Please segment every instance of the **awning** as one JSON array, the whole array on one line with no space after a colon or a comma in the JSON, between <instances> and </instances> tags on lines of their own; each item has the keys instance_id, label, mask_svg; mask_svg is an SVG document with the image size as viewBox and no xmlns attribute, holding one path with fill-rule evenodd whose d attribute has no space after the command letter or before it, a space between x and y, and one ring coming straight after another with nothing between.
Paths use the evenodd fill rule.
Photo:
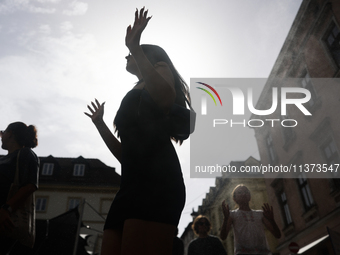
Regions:
<instances>
[{"instance_id":1,"label":"awning","mask_svg":"<svg viewBox=\"0 0 340 255\"><path fill-rule=\"evenodd\" d=\"M329 237L329 235L325 235L327 236L324 236L309 244L301 248L300 249L298 253L296 254L301 254L315 246L324 240Z\"/></svg>"}]
</instances>

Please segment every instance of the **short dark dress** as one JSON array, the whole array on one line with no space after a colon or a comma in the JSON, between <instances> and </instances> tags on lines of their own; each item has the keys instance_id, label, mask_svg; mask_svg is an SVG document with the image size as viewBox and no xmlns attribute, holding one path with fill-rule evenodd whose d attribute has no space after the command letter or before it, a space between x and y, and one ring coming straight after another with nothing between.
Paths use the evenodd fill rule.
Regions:
<instances>
[{"instance_id":1,"label":"short dark dress","mask_svg":"<svg viewBox=\"0 0 340 255\"><path fill-rule=\"evenodd\" d=\"M146 90L133 89L126 94L122 101L114 121L116 127L122 144L122 151L121 168L122 172L120 190L116 195L112 204L105 223L104 229L122 229L125 219L139 219L156 222L165 223L177 226L185 203L185 189L180 164L175 150L166 129L164 122L164 114L154 101Z\"/></svg>"}]
</instances>

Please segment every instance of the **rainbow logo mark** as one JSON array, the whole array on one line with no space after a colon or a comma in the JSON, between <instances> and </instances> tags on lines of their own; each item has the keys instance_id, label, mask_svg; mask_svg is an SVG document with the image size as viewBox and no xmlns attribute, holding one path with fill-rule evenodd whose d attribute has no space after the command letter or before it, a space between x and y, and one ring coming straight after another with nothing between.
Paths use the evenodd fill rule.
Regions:
<instances>
[{"instance_id":1,"label":"rainbow logo mark","mask_svg":"<svg viewBox=\"0 0 340 255\"><path fill-rule=\"evenodd\" d=\"M215 93L215 94L218 98L220 102L220 103L222 107L222 102L220 97L216 90L211 86L207 84L200 82L196 82L207 87ZM207 90L203 88L197 87L197 88L202 90L206 92L206 93L210 95L213 100L215 104L215 106L216 104L217 106L216 101L212 94Z\"/></svg>"}]
</instances>

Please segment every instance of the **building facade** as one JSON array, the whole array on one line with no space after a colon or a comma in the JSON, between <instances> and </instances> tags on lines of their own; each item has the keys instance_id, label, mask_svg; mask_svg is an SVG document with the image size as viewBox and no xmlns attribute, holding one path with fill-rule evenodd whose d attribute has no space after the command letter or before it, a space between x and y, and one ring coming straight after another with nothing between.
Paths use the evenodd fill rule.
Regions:
<instances>
[{"instance_id":1,"label":"building facade","mask_svg":"<svg viewBox=\"0 0 340 255\"><path fill-rule=\"evenodd\" d=\"M112 201L119 188L120 182L120 175L115 172L115 168L107 166L98 159L87 159L82 157L74 158L61 158L50 156L46 157L40 157L39 189L36 192L36 219L50 219L62 214L78 206L82 220L83 226L80 230L80 235L91 235L87 238L88 246L88 251L100 254L101 241L104 222Z\"/></svg>"},{"instance_id":2,"label":"building facade","mask_svg":"<svg viewBox=\"0 0 340 255\"><path fill-rule=\"evenodd\" d=\"M274 206L274 213L279 216L278 224L282 232L282 236L278 243L277 250L283 255L290 254L289 245L294 241L300 248L299 254L335 254L331 244L332 238L328 234L328 228L335 233L340 232L340 175L338 167L340 162L340 119L338 111L340 107L340 70L340 1L324 0L303 0L299 10L288 35L260 97L255 109L269 109L272 103L271 99L274 87L281 91L281 97L285 88L301 88L310 91L310 98L301 108L293 104L287 105L286 112L282 112L283 104L283 99L279 97L279 103L282 107L269 116L251 116L255 119L276 119L282 125L254 127L254 129L262 164L274 166L291 166L295 169L294 174L281 173L274 177L265 179L270 204ZM306 109L311 115L305 114L301 109ZM293 94L291 99L300 99Z\"/></svg>"}]
</instances>

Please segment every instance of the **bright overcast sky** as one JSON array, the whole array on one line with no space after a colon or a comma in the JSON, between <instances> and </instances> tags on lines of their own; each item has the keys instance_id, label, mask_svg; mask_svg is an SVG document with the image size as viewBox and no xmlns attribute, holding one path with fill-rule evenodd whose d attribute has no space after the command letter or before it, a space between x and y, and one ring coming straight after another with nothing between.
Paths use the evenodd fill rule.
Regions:
<instances>
[{"instance_id":1,"label":"bright overcast sky","mask_svg":"<svg viewBox=\"0 0 340 255\"><path fill-rule=\"evenodd\" d=\"M125 71L127 49L124 43L126 27L133 22L135 8L146 7L152 17L142 37L142 43L157 44L165 49L179 72L189 85L191 78L268 77L302 0L235 0L185 1L181 0L165 1L145 0L147 1L75 0L0 0L0 77L1 95L0 106L1 112L0 129L5 129L9 123L19 120L37 126L39 134L39 145L35 150L38 156L75 157L97 158L120 171L120 166L107 149L89 118L82 113L87 110L86 105L95 97L105 102L105 121L110 127L121 100L137 81L135 77ZM210 186L214 186L214 179L189 179L189 141L180 147L176 146L182 164L182 168L187 188L187 203L179 227L180 235L191 219L190 213L193 207L196 211ZM258 158L257 148L253 134L248 139L249 144L239 146L249 146L253 156ZM244 160L252 155L246 154L232 160ZM7 153L2 150L0 154Z\"/></svg>"}]
</instances>

